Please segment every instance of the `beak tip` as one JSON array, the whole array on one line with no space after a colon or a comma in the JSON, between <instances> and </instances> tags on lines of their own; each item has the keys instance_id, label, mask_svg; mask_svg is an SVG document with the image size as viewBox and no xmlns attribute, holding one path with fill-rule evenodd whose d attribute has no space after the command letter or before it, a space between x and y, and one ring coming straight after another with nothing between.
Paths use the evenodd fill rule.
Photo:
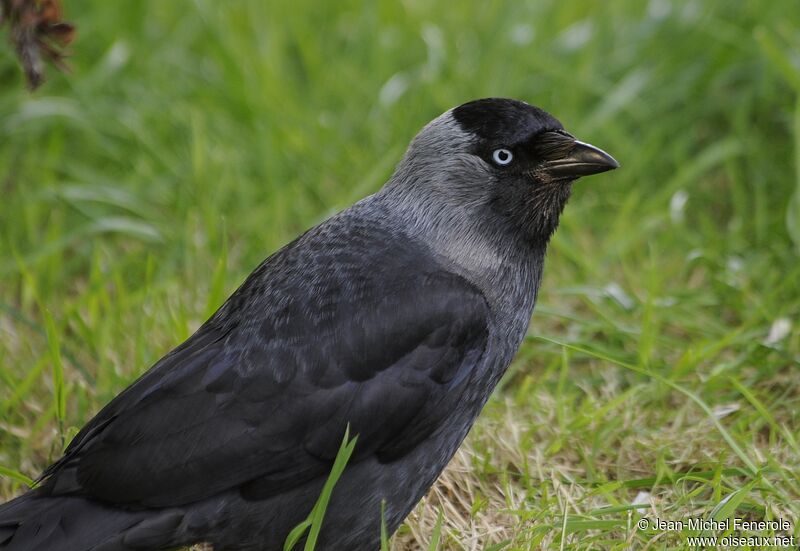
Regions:
<instances>
[{"instance_id":1,"label":"beak tip","mask_svg":"<svg viewBox=\"0 0 800 551\"><path fill-rule=\"evenodd\" d=\"M607 171L616 169L620 167L620 163L613 157L601 149L587 143L576 141L576 157L586 163L595 165L601 171Z\"/></svg>"}]
</instances>

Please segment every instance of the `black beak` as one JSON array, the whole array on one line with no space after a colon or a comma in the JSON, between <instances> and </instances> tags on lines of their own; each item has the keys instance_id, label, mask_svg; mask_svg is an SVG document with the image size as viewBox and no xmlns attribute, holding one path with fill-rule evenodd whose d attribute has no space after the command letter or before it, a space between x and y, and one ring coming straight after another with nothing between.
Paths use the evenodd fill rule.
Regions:
<instances>
[{"instance_id":1,"label":"black beak","mask_svg":"<svg viewBox=\"0 0 800 551\"><path fill-rule=\"evenodd\" d=\"M563 157L550 160L544 163L544 170L554 178L558 179L565 178L574 179L584 176L600 173L618 168L620 165L611 155L592 145L575 140L567 152Z\"/></svg>"}]
</instances>

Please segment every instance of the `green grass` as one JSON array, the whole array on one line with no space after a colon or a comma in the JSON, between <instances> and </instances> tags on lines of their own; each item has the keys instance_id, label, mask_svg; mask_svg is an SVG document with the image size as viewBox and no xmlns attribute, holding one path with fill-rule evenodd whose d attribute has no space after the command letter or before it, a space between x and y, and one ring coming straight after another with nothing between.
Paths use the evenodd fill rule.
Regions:
<instances>
[{"instance_id":1,"label":"green grass","mask_svg":"<svg viewBox=\"0 0 800 551\"><path fill-rule=\"evenodd\" d=\"M356 434L351 440L349 436L350 428L348 424L343 439L332 466L331 471L321 491L320 495L307 518L291 530L284 543L284 551L292 551L304 536L305 540L303 547L304 551L313 551L323 524L326 511L335 486L344 471L356 445L358 436Z\"/></svg>"},{"instance_id":2,"label":"green grass","mask_svg":"<svg viewBox=\"0 0 800 551\"><path fill-rule=\"evenodd\" d=\"M8 46L0 50L0 460L0 496L11 497L58 455L77 429L136 376L191 333L261 259L306 228L381 186L418 128L445 109L472 98L495 95L523 98L557 115L572 133L611 152L624 168L579 183L550 250L545 278L527 342L466 443L437 485L390 542L394 549L426 548L439 536L441 549L685 549L689 533L636 529L639 518L785 518L800 536L800 113L800 15L794 0L769 2L634 0L614 2L325 2L111 2L70 0L65 17L79 26L69 76L50 70L48 84L29 95Z\"/></svg>"}]
</instances>

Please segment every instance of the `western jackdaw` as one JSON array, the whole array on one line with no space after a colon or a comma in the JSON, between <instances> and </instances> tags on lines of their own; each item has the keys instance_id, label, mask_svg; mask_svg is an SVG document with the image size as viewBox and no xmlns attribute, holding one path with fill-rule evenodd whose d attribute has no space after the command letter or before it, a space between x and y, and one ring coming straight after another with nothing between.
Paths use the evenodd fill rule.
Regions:
<instances>
[{"instance_id":1,"label":"western jackdaw","mask_svg":"<svg viewBox=\"0 0 800 551\"><path fill-rule=\"evenodd\" d=\"M449 110L421 129L384 188L313 228L265 260L207 322L101 410L73 439L62 457L43 472L39 486L0 507L0 550L151 550L209 541L215 549L281 550L288 532L308 515L329 472L347 425L358 438L354 453L332 494L317 549L374 551L380 546L382 500L387 530L394 531L430 487L456 451L521 344L534 307L547 245L577 178L617 168L617 161L601 150L573 138L552 115L523 102L506 99L482 99Z\"/></svg>"}]
</instances>

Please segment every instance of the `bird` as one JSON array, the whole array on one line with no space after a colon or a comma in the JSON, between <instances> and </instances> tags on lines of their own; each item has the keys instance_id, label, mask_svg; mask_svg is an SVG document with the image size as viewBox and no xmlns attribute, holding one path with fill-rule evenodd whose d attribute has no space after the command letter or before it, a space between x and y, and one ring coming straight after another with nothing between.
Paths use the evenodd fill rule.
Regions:
<instances>
[{"instance_id":1,"label":"bird","mask_svg":"<svg viewBox=\"0 0 800 551\"><path fill-rule=\"evenodd\" d=\"M210 318L99 411L72 439L61 458L45 469L33 489L0 506L0 551L118 551L168 549L203 542L218 550L281 550L291 529L307 518L327 479L346 431L355 436L355 447L330 496L316 550L379 550L382 524L392 534L431 487L460 446L520 346L527 331L542 278L546 250L577 179L620 167L611 155L574 137L550 114L521 100L488 98L463 103L432 120L415 136L388 181L378 191L313 227L264 260Z\"/></svg>"}]
</instances>

